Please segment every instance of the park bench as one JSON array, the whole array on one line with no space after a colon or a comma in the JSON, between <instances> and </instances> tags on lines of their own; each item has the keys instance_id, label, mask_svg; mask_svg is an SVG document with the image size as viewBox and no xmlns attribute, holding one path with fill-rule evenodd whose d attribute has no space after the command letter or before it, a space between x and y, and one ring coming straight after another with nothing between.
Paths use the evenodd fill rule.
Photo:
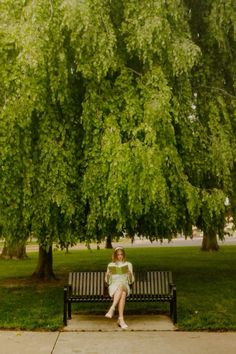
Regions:
<instances>
[{"instance_id":1,"label":"park bench","mask_svg":"<svg viewBox=\"0 0 236 354\"><path fill-rule=\"evenodd\" d=\"M176 288L172 281L172 271L149 271L145 272L134 272L135 280L131 287L131 292L126 301L129 302L168 302L170 305L170 316L174 324L177 322L176 293ZM68 283L64 288L64 311L63 320L65 327L67 324L67 318L71 319L71 303L96 302L111 302L111 299L108 294L107 285L105 282L105 272L99 271L93 272L70 272L69 275Z\"/></svg>"}]
</instances>

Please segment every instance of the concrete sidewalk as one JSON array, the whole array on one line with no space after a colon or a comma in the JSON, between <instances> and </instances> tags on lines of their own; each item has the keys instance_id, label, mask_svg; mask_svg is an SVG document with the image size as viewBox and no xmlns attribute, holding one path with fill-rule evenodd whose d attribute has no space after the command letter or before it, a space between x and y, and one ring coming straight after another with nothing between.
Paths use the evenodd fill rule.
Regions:
<instances>
[{"instance_id":1,"label":"concrete sidewalk","mask_svg":"<svg viewBox=\"0 0 236 354\"><path fill-rule=\"evenodd\" d=\"M125 317L130 329L121 331L117 326L115 319L110 320L106 319L102 316L73 316L73 320L69 321L68 326L63 331L57 332L36 332L14 331L0 331L0 354L73 354L77 353L86 354L180 354L236 354L236 332L217 333L201 332L183 332L177 331L168 317L156 315L146 316L129 316Z\"/></svg>"},{"instance_id":2,"label":"concrete sidewalk","mask_svg":"<svg viewBox=\"0 0 236 354\"><path fill-rule=\"evenodd\" d=\"M178 354L236 354L236 332L218 333L194 332L162 331L138 331L128 332L124 331L116 332L28 332L2 331L0 334L0 354L73 354L77 353L86 354Z\"/></svg>"},{"instance_id":3,"label":"concrete sidewalk","mask_svg":"<svg viewBox=\"0 0 236 354\"><path fill-rule=\"evenodd\" d=\"M68 321L68 326L64 327L64 331L69 332L75 331L82 332L120 332L121 330L117 324L117 316L111 319L107 319L104 315L83 315L73 314L72 319ZM177 329L173 324L169 316L163 315L150 314L148 315L126 315L125 319L129 327L126 330L126 332L135 331L173 331Z\"/></svg>"}]
</instances>

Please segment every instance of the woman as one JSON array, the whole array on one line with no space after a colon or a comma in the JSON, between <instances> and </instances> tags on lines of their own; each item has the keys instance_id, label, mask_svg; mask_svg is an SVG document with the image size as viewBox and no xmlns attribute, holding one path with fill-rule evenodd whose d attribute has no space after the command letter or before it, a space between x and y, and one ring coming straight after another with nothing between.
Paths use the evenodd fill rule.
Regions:
<instances>
[{"instance_id":1,"label":"woman","mask_svg":"<svg viewBox=\"0 0 236 354\"><path fill-rule=\"evenodd\" d=\"M119 246L114 251L112 257L112 262L108 264L105 279L109 286L108 288L109 294L113 300L113 302L109 310L104 317L112 318L114 314L116 306L118 307L118 311L119 315L118 320L118 325L123 329L129 328L128 327L124 320L124 310L125 306L126 298L130 293L130 289L129 285L133 283L134 279L132 263L126 261L125 251L123 247Z\"/></svg>"}]
</instances>

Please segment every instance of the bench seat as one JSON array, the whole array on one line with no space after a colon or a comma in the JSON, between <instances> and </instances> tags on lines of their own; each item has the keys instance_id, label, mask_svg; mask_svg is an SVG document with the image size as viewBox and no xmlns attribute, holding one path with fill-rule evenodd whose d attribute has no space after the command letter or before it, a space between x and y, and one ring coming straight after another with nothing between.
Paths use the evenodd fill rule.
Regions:
<instances>
[{"instance_id":1,"label":"bench seat","mask_svg":"<svg viewBox=\"0 0 236 354\"><path fill-rule=\"evenodd\" d=\"M169 302L170 306L170 315L174 324L177 322L176 288L172 280L172 271L148 271L146 272L135 272L134 274L135 280L131 287L131 292L125 301L130 302ZM68 284L64 288L64 308L63 319L64 325L67 325L67 318L71 319L71 303L96 302L111 302L111 298L108 294L107 285L105 282L105 272L98 271L96 272L69 272Z\"/></svg>"}]
</instances>

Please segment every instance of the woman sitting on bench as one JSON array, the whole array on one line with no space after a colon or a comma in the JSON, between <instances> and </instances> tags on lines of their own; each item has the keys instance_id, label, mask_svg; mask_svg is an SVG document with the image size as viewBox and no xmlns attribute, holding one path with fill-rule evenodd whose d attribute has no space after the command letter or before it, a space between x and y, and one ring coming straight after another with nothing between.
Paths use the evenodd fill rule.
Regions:
<instances>
[{"instance_id":1,"label":"woman sitting on bench","mask_svg":"<svg viewBox=\"0 0 236 354\"><path fill-rule=\"evenodd\" d=\"M118 325L123 329L129 328L128 327L124 320L124 310L125 306L126 298L130 293L130 289L129 285L134 282L133 267L131 263L126 261L125 251L122 246L115 247L112 257L112 262L108 264L107 269L106 275L105 279L109 286L108 288L109 294L113 300L113 302L109 310L104 317L112 318L114 314L116 306L118 307L118 311L119 315L118 320Z\"/></svg>"}]
</instances>

